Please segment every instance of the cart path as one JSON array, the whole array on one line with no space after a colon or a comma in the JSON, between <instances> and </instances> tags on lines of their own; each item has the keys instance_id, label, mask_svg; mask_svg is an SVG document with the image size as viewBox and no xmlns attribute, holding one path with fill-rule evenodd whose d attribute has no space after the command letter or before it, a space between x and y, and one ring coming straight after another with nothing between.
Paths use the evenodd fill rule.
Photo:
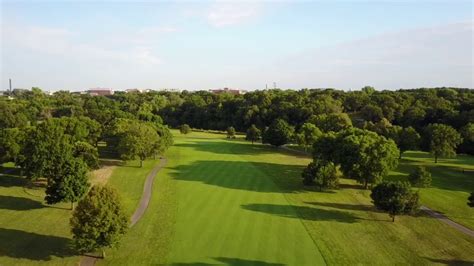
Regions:
<instances>
[{"instance_id":1,"label":"cart path","mask_svg":"<svg viewBox=\"0 0 474 266\"><path fill-rule=\"evenodd\" d=\"M444 215L425 206L422 206L419 208L431 216L459 231L472 237L474 237L474 230L472 230L466 227L451 220L447 217Z\"/></svg>"},{"instance_id":2,"label":"cart path","mask_svg":"<svg viewBox=\"0 0 474 266\"><path fill-rule=\"evenodd\" d=\"M148 175L145 181L143 192L138 206L130 220L130 227L132 227L141 219L145 212L149 204L151 198L152 192L153 183L155 178L157 174L167 163L167 159L163 157L158 165L156 165ZM83 255L80 262L80 266L93 266L100 257L89 256Z\"/></svg>"}]
</instances>

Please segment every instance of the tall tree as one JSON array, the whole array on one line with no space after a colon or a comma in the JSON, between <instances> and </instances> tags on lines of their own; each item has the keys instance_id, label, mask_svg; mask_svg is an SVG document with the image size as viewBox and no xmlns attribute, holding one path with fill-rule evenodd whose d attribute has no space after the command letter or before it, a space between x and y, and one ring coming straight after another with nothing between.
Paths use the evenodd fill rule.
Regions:
<instances>
[{"instance_id":1,"label":"tall tree","mask_svg":"<svg viewBox=\"0 0 474 266\"><path fill-rule=\"evenodd\" d=\"M261 132L253 123L250 128L249 127L246 133L246 140L248 140L252 142L252 144L256 141L260 139L261 135Z\"/></svg>"},{"instance_id":2,"label":"tall tree","mask_svg":"<svg viewBox=\"0 0 474 266\"><path fill-rule=\"evenodd\" d=\"M129 223L117 191L107 186L93 186L89 192L78 204L70 221L73 238L73 243L77 251L82 252L89 252L101 249L104 258L106 253L102 250L106 247L115 247L119 242L121 237L126 233Z\"/></svg>"},{"instance_id":3,"label":"tall tree","mask_svg":"<svg viewBox=\"0 0 474 266\"><path fill-rule=\"evenodd\" d=\"M281 146L290 142L293 135L294 129L284 120L280 119L276 119L264 133L263 136L263 141L264 143L268 143L274 146Z\"/></svg>"},{"instance_id":4,"label":"tall tree","mask_svg":"<svg viewBox=\"0 0 474 266\"><path fill-rule=\"evenodd\" d=\"M456 155L455 149L462 141L461 135L453 128L451 126L443 124L431 124L427 127L427 131L430 142L430 152L434 155L435 159L435 163L437 163L439 157L442 156L450 157Z\"/></svg>"},{"instance_id":5,"label":"tall tree","mask_svg":"<svg viewBox=\"0 0 474 266\"><path fill-rule=\"evenodd\" d=\"M389 128L388 137L392 138L395 142L400 150L400 154L399 159L401 159L404 152L409 150L413 150L418 149L421 138L417 131L412 127L403 128L399 126L391 126L393 127Z\"/></svg>"},{"instance_id":6,"label":"tall tree","mask_svg":"<svg viewBox=\"0 0 474 266\"><path fill-rule=\"evenodd\" d=\"M396 215L407 214L415 213L419 207L419 198L418 193L411 192L410 185L406 182L384 182L379 184L372 189L371 197L376 208L384 211L388 212L391 218L394 223Z\"/></svg>"},{"instance_id":7,"label":"tall tree","mask_svg":"<svg viewBox=\"0 0 474 266\"><path fill-rule=\"evenodd\" d=\"M315 124L308 123L304 123L300 129L297 135L298 136L298 144L302 145L305 150L306 151L309 147L313 145L314 143L322 134L321 130L314 125Z\"/></svg>"},{"instance_id":8,"label":"tall tree","mask_svg":"<svg viewBox=\"0 0 474 266\"><path fill-rule=\"evenodd\" d=\"M58 170L53 176L48 179L48 184L46 190L46 194L45 199L48 204L55 204L61 202L71 202L71 209L75 208L73 203L82 198L89 188L88 177L88 169L86 164L80 159L75 159L71 155L63 164L58 166Z\"/></svg>"},{"instance_id":9,"label":"tall tree","mask_svg":"<svg viewBox=\"0 0 474 266\"><path fill-rule=\"evenodd\" d=\"M231 127L228 127L226 131L227 133L227 138L235 138L235 134L236 132L234 127L230 126Z\"/></svg>"},{"instance_id":10,"label":"tall tree","mask_svg":"<svg viewBox=\"0 0 474 266\"><path fill-rule=\"evenodd\" d=\"M118 150L122 158L126 160L132 160L138 158L140 161L140 167L144 166L143 165L143 161L147 158L154 155L159 148L157 144L159 141L159 136L157 132L150 126L142 122L136 122L130 124L128 128L122 133L120 134L118 146Z\"/></svg>"}]
</instances>

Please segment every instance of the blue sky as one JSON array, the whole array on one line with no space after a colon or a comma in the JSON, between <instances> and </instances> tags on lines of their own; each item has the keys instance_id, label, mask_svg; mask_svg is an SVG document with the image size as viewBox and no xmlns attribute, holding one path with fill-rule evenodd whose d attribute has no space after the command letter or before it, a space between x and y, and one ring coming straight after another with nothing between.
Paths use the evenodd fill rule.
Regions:
<instances>
[{"instance_id":1,"label":"blue sky","mask_svg":"<svg viewBox=\"0 0 474 266\"><path fill-rule=\"evenodd\" d=\"M474 87L473 46L473 1L248 1L179 1L175 2L155 1L11 1L1 0L1 88L8 86L8 78L13 78L14 87L28 88L36 85L46 90L70 89L77 90L94 87L108 87L117 89L136 88L164 88L203 89L226 87L249 89L261 89L276 82L279 88L298 88L331 87L345 89L357 89L365 85L370 85L383 89L441 86Z\"/></svg>"}]
</instances>

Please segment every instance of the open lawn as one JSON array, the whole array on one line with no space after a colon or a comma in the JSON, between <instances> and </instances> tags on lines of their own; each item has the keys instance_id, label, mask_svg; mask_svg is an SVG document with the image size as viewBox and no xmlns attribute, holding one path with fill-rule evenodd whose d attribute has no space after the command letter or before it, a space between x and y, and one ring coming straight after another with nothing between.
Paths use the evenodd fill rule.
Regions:
<instances>
[{"instance_id":1,"label":"open lawn","mask_svg":"<svg viewBox=\"0 0 474 266\"><path fill-rule=\"evenodd\" d=\"M249 265L284 264L296 265L347 264L394 264L473 263L474 239L465 235L426 215L398 217L393 224L387 214L376 211L370 202L369 193L351 180L343 179L340 190L321 192L302 189L300 174L304 166L311 160L307 157L258 144L253 145L240 140L227 140L221 135L194 132L186 136L176 134L175 145L167 153L169 163L159 174L154 186L155 192L149 211L126 238L126 242L103 262L113 264L121 262L137 264L162 263L175 265L210 264Z\"/></svg>"}]
</instances>

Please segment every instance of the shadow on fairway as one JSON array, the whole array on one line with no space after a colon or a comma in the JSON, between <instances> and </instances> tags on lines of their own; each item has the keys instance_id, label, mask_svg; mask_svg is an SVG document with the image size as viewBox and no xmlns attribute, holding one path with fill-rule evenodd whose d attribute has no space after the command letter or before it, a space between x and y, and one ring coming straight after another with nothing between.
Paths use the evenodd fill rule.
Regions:
<instances>
[{"instance_id":1,"label":"shadow on fairway","mask_svg":"<svg viewBox=\"0 0 474 266\"><path fill-rule=\"evenodd\" d=\"M282 205L268 204L248 204L246 205L242 205L242 208L247 210L259 212L290 218L294 218L315 221L332 221L344 223L353 223L358 222L359 218L348 212L332 210L328 210L303 206Z\"/></svg>"},{"instance_id":2,"label":"shadow on fairway","mask_svg":"<svg viewBox=\"0 0 474 266\"><path fill-rule=\"evenodd\" d=\"M314 205L316 206L329 207L337 209L349 210L362 211L371 211L378 212L373 205L361 205L349 204L339 203L319 202L305 202L303 203Z\"/></svg>"},{"instance_id":3,"label":"shadow on fairway","mask_svg":"<svg viewBox=\"0 0 474 266\"><path fill-rule=\"evenodd\" d=\"M278 149L268 146L261 145L257 144L252 145L245 143L237 141L229 140L223 140L222 142L216 141L206 141L190 142L175 144L174 146L180 147L191 148L198 151L220 154L249 154L253 155L258 154L270 154L279 151Z\"/></svg>"},{"instance_id":4,"label":"shadow on fairway","mask_svg":"<svg viewBox=\"0 0 474 266\"><path fill-rule=\"evenodd\" d=\"M425 259L427 259L434 263L437 263L447 265L468 265L472 266L474 263L474 261L469 261L453 259L442 259L426 258L425 256Z\"/></svg>"},{"instance_id":5,"label":"shadow on fairway","mask_svg":"<svg viewBox=\"0 0 474 266\"><path fill-rule=\"evenodd\" d=\"M215 260L225 264L226 265L235 266L239 265L244 265L267 266L276 266L283 265L285 264L277 263L270 263L262 261L252 260L248 260L236 258L221 257L217 257L212 259L216 259Z\"/></svg>"},{"instance_id":6,"label":"shadow on fairway","mask_svg":"<svg viewBox=\"0 0 474 266\"><path fill-rule=\"evenodd\" d=\"M66 257L75 255L73 251L69 247L70 240L66 238L60 237L43 235L12 229L8 229L0 228L0 252L0 256L32 260L45 261L51 260L53 256L58 257Z\"/></svg>"},{"instance_id":7,"label":"shadow on fairway","mask_svg":"<svg viewBox=\"0 0 474 266\"><path fill-rule=\"evenodd\" d=\"M27 182L27 180L18 176L13 175L1 174L0 177L0 187L15 187L24 186Z\"/></svg>"},{"instance_id":8,"label":"shadow on fairway","mask_svg":"<svg viewBox=\"0 0 474 266\"><path fill-rule=\"evenodd\" d=\"M300 182L294 182L294 178L299 178L304 167L296 165L289 165L253 162L229 161L197 161L189 165L181 165L171 169L175 170L171 175L177 180L201 182L205 184L234 189L238 189L259 192L288 192L304 190ZM279 188L274 182L278 184L281 182L287 182L279 186L285 190ZM268 176L272 176L271 180Z\"/></svg>"},{"instance_id":9,"label":"shadow on fairway","mask_svg":"<svg viewBox=\"0 0 474 266\"><path fill-rule=\"evenodd\" d=\"M6 196L0 195L0 209L17 210L27 210L43 208L44 206L42 203L28 198L10 196Z\"/></svg>"}]
</instances>

